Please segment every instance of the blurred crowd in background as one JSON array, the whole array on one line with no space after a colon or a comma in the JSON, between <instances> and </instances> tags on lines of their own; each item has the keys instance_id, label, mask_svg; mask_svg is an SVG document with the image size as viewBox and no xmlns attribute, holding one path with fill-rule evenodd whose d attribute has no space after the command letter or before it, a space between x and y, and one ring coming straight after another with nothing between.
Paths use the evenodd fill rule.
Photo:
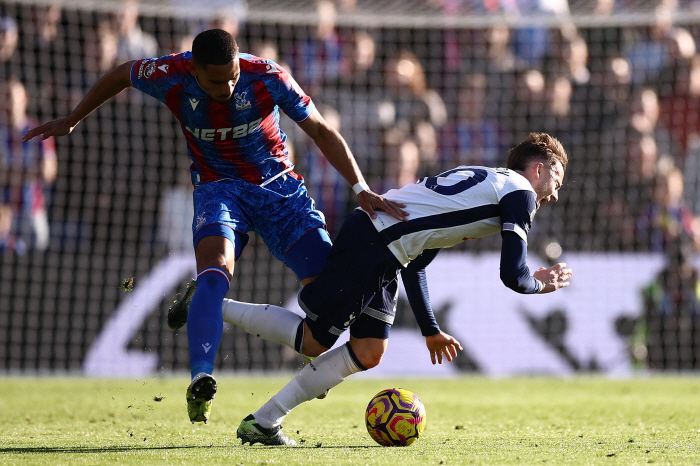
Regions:
<instances>
[{"instance_id":1,"label":"blurred crowd in background","mask_svg":"<svg viewBox=\"0 0 700 466\"><path fill-rule=\"evenodd\" d=\"M315 1L314 21L300 25L246 19L218 9L210 20L141 13L137 1L125 0L103 11L0 2L0 249L18 256L31 251L52 251L60 257L116 260L113 270L146 270L152 261L172 251L191 251L191 190L184 139L174 118L154 99L129 89L83 122L70 137L22 144L20 139L29 126L67 114L103 74L124 61L187 51L195 34L209 28L224 28L236 37L241 51L276 61L291 73L326 118L346 138L373 191L383 192L460 165L503 166L509 148L532 132L548 132L561 140L571 157L558 204L539 213L530 246L541 253L554 243L557 251L668 252L669 263L687 264L688 256L700 251L700 21L678 21L681 11L695 11L692 1L662 0L649 4L631 1L428 0L425 5L445 17L471 15L493 18L522 13L543 18L542 27L485 21L483 27L360 27L337 21L340 16L362 13L363 1ZM313 144L288 118L281 123L289 138L290 155L326 219L332 237L357 201L349 188ZM604 19L624 17L623 12L646 12L648 20L628 23ZM462 248L497 249L500 239L496 237ZM598 19L585 26L576 26L576 14Z\"/></svg>"},{"instance_id":2,"label":"blurred crowd in background","mask_svg":"<svg viewBox=\"0 0 700 466\"><path fill-rule=\"evenodd\" d=\"M139 16L139 3L124 0L112 14L6 4L0 22L0 70L3 82L2 147L3 189L0 243L4 248L49 247L47 209L59 218L62 206L52 210L45 198L58 175L52 142L23 147L16 140L29 124L67 114L102 74L124 61L186 51L197 32L214 27L226 29L238 39L241 51L268 58L288 69L326 117L346 138L374 190L381 192L458 165L503 165L509 147L533 131L545 131L561 139L572 158L559 209L551 212L546 238L554 238L567 250L608 250L661 251L670 239L683 234L698 248L700 237L697 216L700 212L700 118L700 55L696 49L700 25L677 25L672 21L677 2L664 0L654 8L653 24L578 28L561 13L574 9L604 16L624 7L603 1L576 5L552 1L529 7L559 19L554 26L512 28L505 25L454 29L359 28L337 26L337 16L360 8L356 2L316 2L317 24L297 26L247 23L224 12L210 20ZM344 182L309 141L288 121L282 123L290 138L290 154L327 219L333 235L354 203ZM428 2L448 14L509 12L509 8L526 8L521 2L445 2ZM117 108L125 117L111 118L110 126L162 125L162 121L128 117L129 112ZM124 107L158 105L132 91L116 100ZM93 158L104 158L105 150L93 149ZM170 138L173 129L161 129ZM184 157L183 146L175 147Z\"/></svg>"}]
</instances>

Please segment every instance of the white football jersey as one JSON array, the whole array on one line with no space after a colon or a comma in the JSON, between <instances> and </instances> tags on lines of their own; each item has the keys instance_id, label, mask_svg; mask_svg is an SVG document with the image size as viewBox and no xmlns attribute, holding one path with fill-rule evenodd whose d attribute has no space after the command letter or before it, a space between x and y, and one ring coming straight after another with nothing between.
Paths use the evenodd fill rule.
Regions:
<instances>
[{"instance_id":1,"label":"white football jersey","mask_svg":"<svg viewBox=\"0 0 700 466\"><path fill-rule=\"evenodd\" d=\"M436 176L424 178L413 184L389 191L384 195L387 199L407 205L404 210L410 213L407 222L402 222L381 211L377 211L377 219L371 220L392 252L404 267L426 249L448 248L467 240L487 236L502 230L514 231L527 243L527 235L536 210L536 195L529 181L520 174L510 169L469 166L461 166Z\"/></svg>"}]
</instances>

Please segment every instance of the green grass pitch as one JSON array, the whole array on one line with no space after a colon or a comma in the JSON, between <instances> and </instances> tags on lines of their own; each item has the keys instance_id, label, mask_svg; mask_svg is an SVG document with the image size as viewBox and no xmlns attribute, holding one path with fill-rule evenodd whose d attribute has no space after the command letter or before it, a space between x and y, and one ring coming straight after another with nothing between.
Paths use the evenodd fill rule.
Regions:
<instances>
[{"instance_id":1,"label":"green grass pitch","mask_svg":"<svg viewBox=\"0 0 700 466\"><path fill-rule=\"evenodd\" d=\"M167 464L198 465L449 465L558 464L581 465L700 464L700 379L692 377L660 377L613 380L598 377L489 379L481 377L394 380L378 379L349 380L332 390L326 400L314 400L294 410L284 423L284 430L301 444L296 448L241 446L234 433L241 419L267 400L290 376L221 375L210 425L188 423L184 397L188 377L184 375L130 380L5 376L0 381L0 464L73 465L122 464L126 465ZM422 438L407 448L382 448L373 442L364 428L364 409L374 393L393 386L407 388L420 396L427 409L427 428Z\"/></svg>"}]
</instances>

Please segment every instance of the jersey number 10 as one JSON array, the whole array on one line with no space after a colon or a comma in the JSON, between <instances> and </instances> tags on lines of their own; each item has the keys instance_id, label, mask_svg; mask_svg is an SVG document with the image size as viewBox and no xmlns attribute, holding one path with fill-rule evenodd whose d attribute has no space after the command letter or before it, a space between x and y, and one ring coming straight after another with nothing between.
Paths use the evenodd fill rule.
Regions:
<instances>
[{"instance_id":1,"label":"jersey number 10","mask_svg":"<svg viewBox=\"0 0 700 466\"><path fill-rule=\"evenodd\" d=\"M425 178L425 186L439 194L444 195L453 195L461 193L481 182L487 178L487 171L479 168L471 168L467 169L461 168L457 168L442 173L437 176ZM451 174L457 172L472 172L473 174L470 178L458 182L452 185L438 185L438 178L444 178Z\"/></svg>"}]
</instances>

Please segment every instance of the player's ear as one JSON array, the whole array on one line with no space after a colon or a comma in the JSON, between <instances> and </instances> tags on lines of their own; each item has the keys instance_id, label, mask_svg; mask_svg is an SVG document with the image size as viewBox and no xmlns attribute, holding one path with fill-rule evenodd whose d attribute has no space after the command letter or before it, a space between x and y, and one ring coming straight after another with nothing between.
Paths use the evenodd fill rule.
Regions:
<instances>
[{"instance_id":1,"label":"player's ear","mask_svg":"<svg viewBox=\"0 0 700 466\"><path fill-rule=\"evenodd\" d=\"M197 75L197 66L193 59L189 59L188 63L188 67L190 74L196 77Z\"/></svg>"},{"instance_id":2,"label":"player's ear","mask_svg":"<svg viewBox=\"0 0 700 466\"><path fill-rule=\"evenodd\" d=\"M540 162L537 162L535 168L536 176L538 180L543 174L544 170L544 164Z\"/></svg>"},{"instance_id":3,"label":"player's ear","mask_svg":"<svg viewBox=\"0 0 700 466\"><path fill-rule=\"evenodd\" d=\"M538 180L541 176L544 168L544 164L540 162L532 161L528 166L524 172L527 173L527 177L533 181Z\"/></svg>"}]
</instances>

